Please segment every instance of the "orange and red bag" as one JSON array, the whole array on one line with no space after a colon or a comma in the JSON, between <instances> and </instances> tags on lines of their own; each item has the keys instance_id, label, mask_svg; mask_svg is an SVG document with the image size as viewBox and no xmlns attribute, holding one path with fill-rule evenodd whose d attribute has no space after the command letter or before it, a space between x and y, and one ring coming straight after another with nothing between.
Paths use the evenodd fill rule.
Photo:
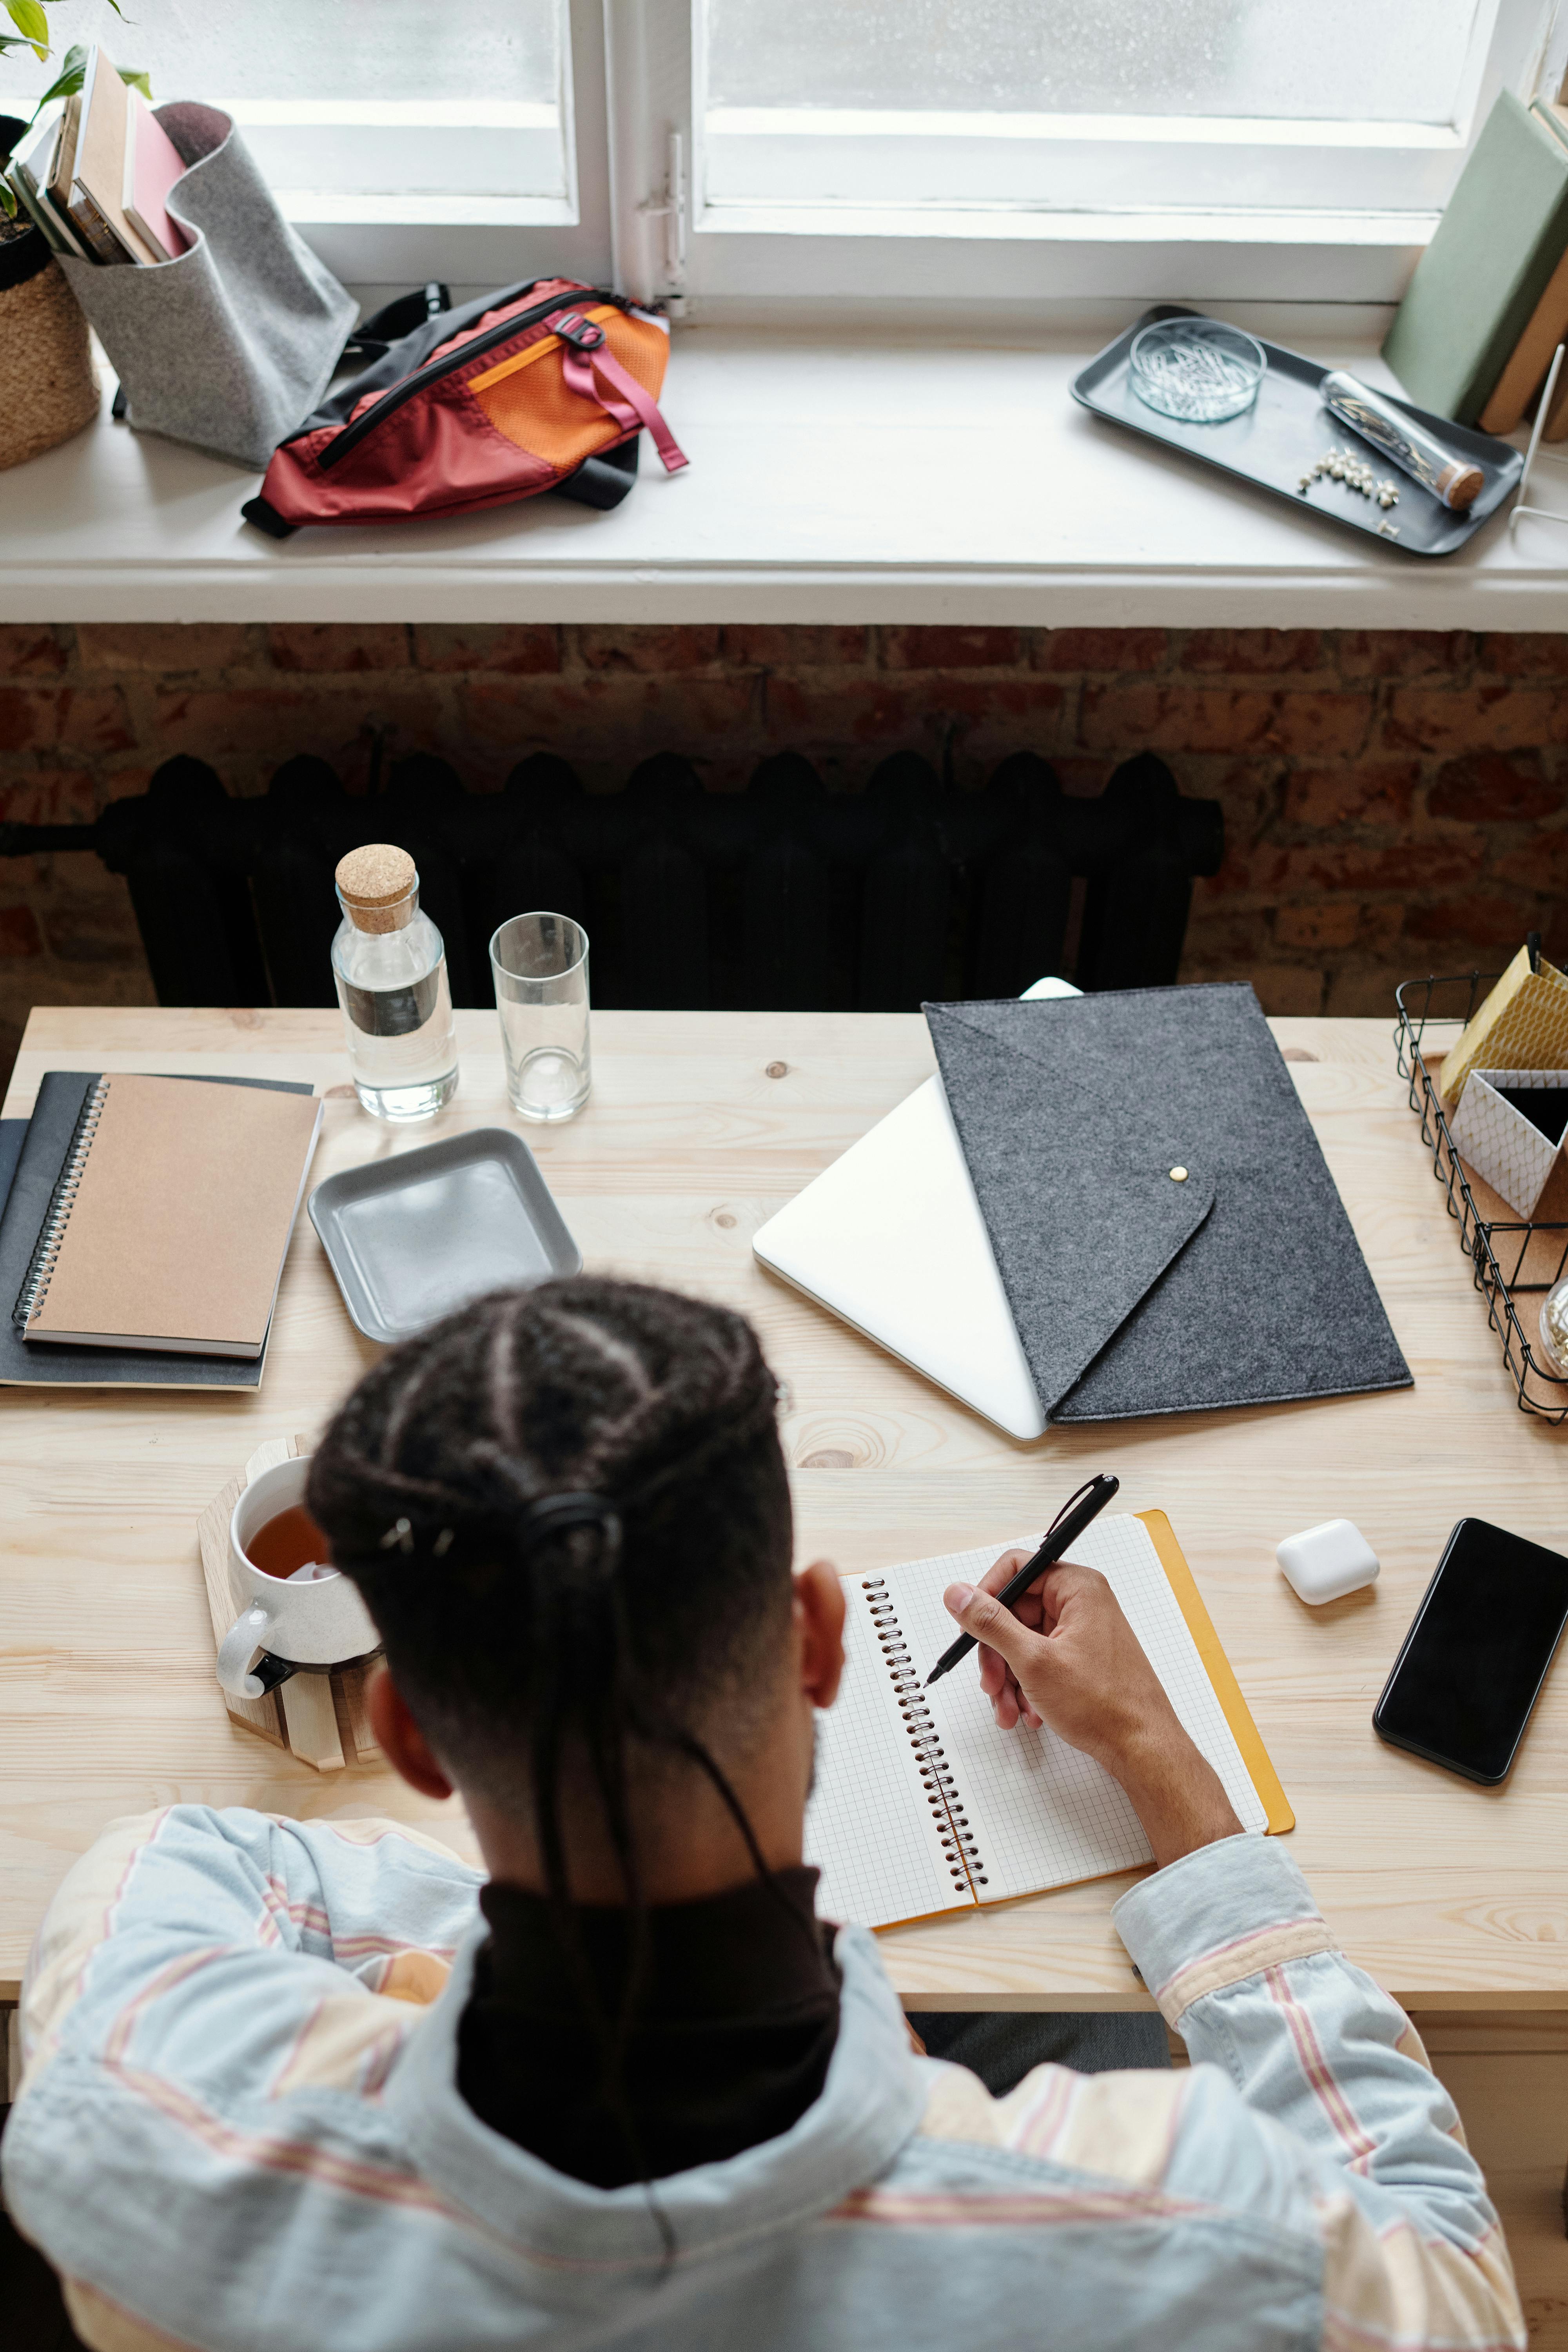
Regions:
<instances>
[{"instance_id":1,"label":"orange and red bag","mask_svg":"<svg viewBox=\"0 0 1568 2352\"><path fill-rule=\"evenodd\" d=\"M408 296L361 329L357 342L380 355L322 404L273 454L259 495L242 509L248 521L279 539L307 523L354 523L462 513L555 491L600 509L618 504L635 481L639 435L647 429L668 472L688 464L658 406L669 350L666 324L618 296L559 278L510 287L452 310L437 310L407 332L379 344L374 330L426 304Z\"/></svg>"}]
</instances>

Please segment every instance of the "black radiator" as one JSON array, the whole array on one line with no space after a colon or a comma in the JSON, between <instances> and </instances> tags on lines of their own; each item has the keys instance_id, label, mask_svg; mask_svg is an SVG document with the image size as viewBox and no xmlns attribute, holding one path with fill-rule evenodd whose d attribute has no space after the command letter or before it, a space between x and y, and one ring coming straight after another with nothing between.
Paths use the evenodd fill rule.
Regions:
<instances>
[{"instance_id":1,"label":"black radiator","mask_svg":"<svg viewBox=\"0 0 1568 2352\"><path fill-rule=\"evenodd\" d=\"M861 793L829 793L807 760L789 751L763 761L742 793L709 793L685 760L667 752L642 761L619 793L587 794L563 759L538 752L516 765L500 793L469 793L447 761L423 753L393 764L383 792L351 797L328 764L307 755L285 762L262 798L231 798L211 767L185 756L163 763L145 795L112 803L91 826L0 824L0 856L91 848L126 877L161 1004L332 1004L329 945L339 919L331 877L339 856L371 838L395 841L416 858L423 904L446 938L454 1002L489 1004L488 938L507 916L542 906L577 917L592 940L594 1002L604 1007L907 1010L931 999L1012 995L1049 971L1092 990L1167 984L1176 978L1194 876L1216 872L1224 846L1219 803L1182 798L1164 763L1146 752L1121 764L1098 799L1066 797L1047 762L1026 751L1004 760L980 791L948 789L923 758L905 751L884 760Z\"/></svg>"}]
</instances>

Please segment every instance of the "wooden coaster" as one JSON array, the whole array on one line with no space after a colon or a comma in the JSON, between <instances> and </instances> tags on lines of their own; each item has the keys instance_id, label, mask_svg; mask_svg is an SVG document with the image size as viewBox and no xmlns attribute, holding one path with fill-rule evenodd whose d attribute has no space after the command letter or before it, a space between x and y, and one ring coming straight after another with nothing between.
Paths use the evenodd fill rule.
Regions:
<instances>
[{"instance_id":1,"label":"wooden coaster","mask_svg":"<svg viewBox=\"0 0 1568 2352\"><path fill-rule=\"evenodd\" d=\"M370 1667L362 1664L326 1673L302 1670L258 1700L222 1694L232 1718L272 1743L282 1747L321 1772L342 1769L350 1759L363 1762L380 1759L364 1708L363 1687ZM198 1539L216 1645L220 1645L240 1606L231 1585L229 1568L229 1527L235 1503L249 1480L280 1462L310 1450L308 1440L297 1437L269 1441L256 1450L240 1474L210 1503L198 1520Z\"/></svg>"}]
</instances>

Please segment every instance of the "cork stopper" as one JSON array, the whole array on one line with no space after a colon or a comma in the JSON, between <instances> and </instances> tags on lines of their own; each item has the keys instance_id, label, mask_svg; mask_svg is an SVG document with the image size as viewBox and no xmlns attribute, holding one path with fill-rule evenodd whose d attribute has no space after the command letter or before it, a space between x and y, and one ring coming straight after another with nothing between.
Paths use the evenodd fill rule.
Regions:
<instances>
[{"instance_id":1,"label":"cork stopper","mask_svg":"<svg viewBox=\"0 0 1568 2352\"><path fill-rule=\"evenodd\" d=\"M1485 477L1479 467L1455 460L1441 470L1435 486L1439 496L1451 510L1462 511L1468 508L1484 486Z\"/></svg>"},{"instance_id":2,"label":"cork stopper","mask_svg":"<svg viewBox=\"0 0 1568 2352\"><path fill-rule=\"evenodd\" d=\"M388 844L371 844L344 856L335 870L336 887L345 912L357 929L368 933L386 933L405 927L414 916L413 898L419 879L414 859L405 851Z\"/></svg>"}]
</instances>

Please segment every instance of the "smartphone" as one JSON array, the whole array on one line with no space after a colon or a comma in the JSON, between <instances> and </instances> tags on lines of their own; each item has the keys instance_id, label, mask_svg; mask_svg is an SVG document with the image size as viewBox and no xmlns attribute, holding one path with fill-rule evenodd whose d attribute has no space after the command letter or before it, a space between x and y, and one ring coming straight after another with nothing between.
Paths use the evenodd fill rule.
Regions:
<instances>
[{"instance_id":1,"label":"smartphone","mask_svg":"<svg viewBox=\"0 0 1568 2352\"><path fill-rule=\"evenodd\" d=\"M1384 1739L1481 1784L1495 1785L1506 1778L1568 1617L1568 1558L1479 1519L1464 1518L1455 1527L1373 1712L1373 1727Z\"/></svg>"}]
</instances>

